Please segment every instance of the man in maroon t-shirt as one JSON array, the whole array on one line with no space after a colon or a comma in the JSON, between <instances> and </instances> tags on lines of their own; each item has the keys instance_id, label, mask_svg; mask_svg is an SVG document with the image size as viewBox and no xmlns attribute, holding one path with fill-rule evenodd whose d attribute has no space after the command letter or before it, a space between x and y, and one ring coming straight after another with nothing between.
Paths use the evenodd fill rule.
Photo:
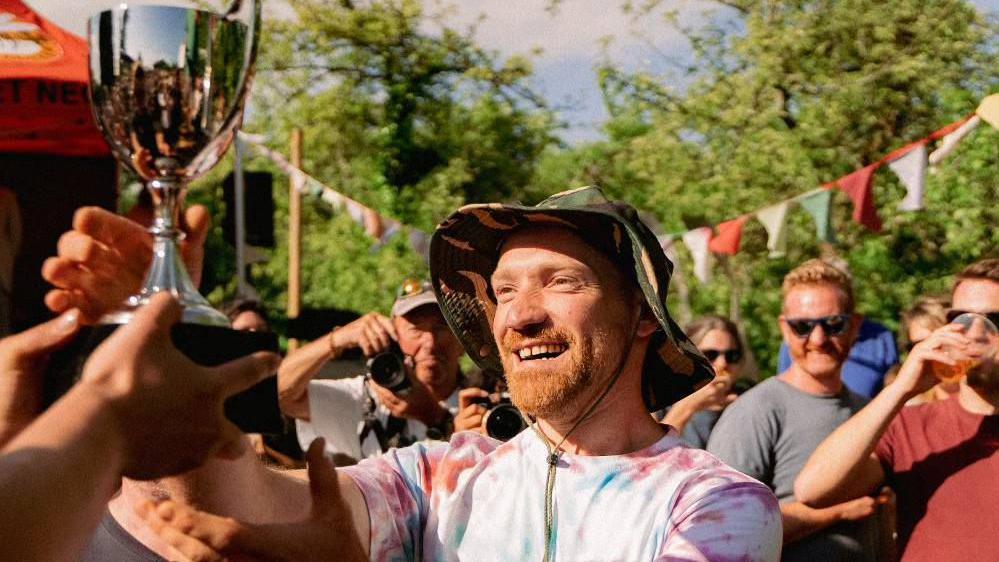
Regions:
<instances>
[{"instance_id":1,"label":"man in maroon t-shirt","mask_svg":"<svg viewBox=\"0 0 999 562\"><path fill-rule=\"evenodd\" d=\"M999 560L999 542L993 533L999 526L999 373L995 354L999 348L999 331L994 324L999 314L999 259L989 259L971 265L958 275L953 289L951 319L965 311L980 314L970 326L952 323L944 326L912 349L895 382L887 387L862 410L836 430L817 448L795 482L795 497L812 507L823 507L868 494L883 484L891 485L897 492L899 544L903 561ZM947 400L905 408L907 400L939 382L932 372L942 364L952 365L963 360L976 360L960 384L959 392Z\"/></svg>"}]
</instances>

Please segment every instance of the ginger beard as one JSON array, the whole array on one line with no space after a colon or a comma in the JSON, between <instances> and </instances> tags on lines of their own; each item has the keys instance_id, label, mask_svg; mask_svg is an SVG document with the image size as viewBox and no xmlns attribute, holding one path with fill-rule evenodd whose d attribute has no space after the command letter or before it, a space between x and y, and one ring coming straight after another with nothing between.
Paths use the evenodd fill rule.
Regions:
<instances>
[{"instance_id":1,"label":"ginger beard","mask_svg":"<svg viewBox=\"0 0 999 562\"><path fill-rule=\"evenodd\" d=\"M520 230L507 238L491 280L491 286L498 300L493 319L493 336L499 350L512 402L525 413L542 419L571 422L587 408L606 388L632 349L636 349L636 323L641 312L641 294L613 261L573 232L562 227L535 227Z\"/></svg>"},{"instance_id":2,"label":"ginger beard","mask_svg":"<svg viewBox=\"0 0 999 562\"><path fill-rule=\"evenodd\" d=\"M582 412L595 395L599 393L614 374L613 370L620 364L625 342L624 330L615 330L616 335L607 330L596 329L588 337L574 338L566 331L553 328L546 328L531 336L547 340L561 342L569 346L561 358L565 361L549 361L552 366L538 365L529 370L517 369L511 352L525 337L511 332L504 338L502 349L503 364L511 400L520 410L529 415L545 419L570 419L576 414Z\"/></svg>"}]
</instances>

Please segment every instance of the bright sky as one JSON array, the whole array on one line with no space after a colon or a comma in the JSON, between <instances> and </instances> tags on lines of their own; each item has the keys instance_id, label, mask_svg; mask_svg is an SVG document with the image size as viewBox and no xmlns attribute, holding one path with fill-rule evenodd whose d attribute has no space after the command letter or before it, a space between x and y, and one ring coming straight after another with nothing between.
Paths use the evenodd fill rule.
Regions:
<instances>
[{"instance_id":1,"label":"bright sky","mask_svg":"<svg viewBox=\"0 0 999 562\"><path fill-rule=\"evenodd\" d=\"M570 142L600 138L599 126L606 117L593 68L602 55L602 45L606 37L614 37L608 52L613 60L629 69L665 69L669 58L682 60L689 56L689 47L673 29L655 20L635 22L619 11L620 0L563 0L559 10L552 14L545 10L547 0L454 0L457 11L452 17L453 24L462 26L472 23L483 13L487 19L478 26L479 43L504 55L526 54L536 47L543 48L543 53L535 59L536 85L551 103L565 108L559 113L571 126L564 136ZM86 20L90 14L119 4L112 0L24 0L33 8L52 21L77 34L85 34ZM711 0L670 0L669 5L678 10L683 23L697 23L706 9L715 10L717 17L724 17L727 11ZM288 8L279 0L266 0L265 17L280 17L288 13ZM980 10L993 16L999 15L999 0L971 0ZM143 0L135 3L183 4L183 0ZM211 3L224 4L218 0Z\"/></svg>"}]
</instances>

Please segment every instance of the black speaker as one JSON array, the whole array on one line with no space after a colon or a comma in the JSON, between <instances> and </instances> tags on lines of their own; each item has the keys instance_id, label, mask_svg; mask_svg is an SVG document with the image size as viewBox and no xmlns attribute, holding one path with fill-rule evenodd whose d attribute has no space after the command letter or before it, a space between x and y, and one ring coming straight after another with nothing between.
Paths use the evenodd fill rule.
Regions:
<instances>
[{"instance_id":1,"label":"black speaker","mask_svg":"<svg viewBox=\"0 0 999 562\"><path fill-rule=\"evenodd\" d=\"M269 248L273 248L275 244L274 231L273 175L267 172L244 172L245 190L244 210L245 214L245 241L248 245ZM225 240L235 246L235 218L236 214L235 195L235 173L230 173L225 179L223 185L223 197L226 209L222 225Z\"/></svg>"},{"instance_id":2,"label":"black speaker","mask_svg":"<svg viewBox=\"0 0 999 562\"><path fill-rule=\"evenodd\" d=\"M287 318L287 328L286 333L287 337L311 340L315 339L327 333L335 326L343 326L359 318L360 314L354 311L334 308L303 308L300 312L298 318Z\"/></svg>"}]
</instances>

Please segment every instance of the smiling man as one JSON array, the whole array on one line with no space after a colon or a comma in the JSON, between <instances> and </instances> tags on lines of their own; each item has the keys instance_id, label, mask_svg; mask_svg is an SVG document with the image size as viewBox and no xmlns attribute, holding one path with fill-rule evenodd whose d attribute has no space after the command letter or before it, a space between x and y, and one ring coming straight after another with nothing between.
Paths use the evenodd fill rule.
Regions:
<instances>
[{"instance_id":1,"label":"smiling man","mask_svg":"<svg viewBox=\"0 0 999 562\"><path fill-rule=\"evenodd\" d=\"M902 562L932 562L946 560L999 560L999 543L988 529L997 529L999 521L995 507L999 501L999 487L996 483L999 459L999 329L999 258L975 262L957 275L952 290L952 308L946 315L952 322L936 330L912 348L895 381L860 412L823 441L800 474L794 487L801 500L817 507L868 494L887 483L898 495L898 544ZM939 383L938 374L947 374L959 362L965 363L967 371L960 379L958 391L946 399L905 408L906 401Z\"/></svg>"},{"instance_id":2,"label":"smiling man","mask_svg":"<svg viewBox=\"0 0 999 562\"><path fill-rule=\"evenodd\" d=\"M447 443L406 447L337 471L339 478L313 468L313 517L290 525L254 525L201 513L171 501L149 510L146 517L165 539L192 557L241 552L265 559L323 560L336 558L358 543L372 560L777 560L782 529L776 500L769 488L723 464L708 453L685 446L674 430L656 423L648 413L681 398L711 376L711 367L666 313L665 298L672 267L655 238L630 206L608 201L598 189L584 188L553 196L536 207L509 205L464 206L438 227L431 246L431 276L443 314L468 353L483 369L505 369L512 401L536 423L506 443L471 432L458 433Z\"/></svg>"},{"instance_id":3,"label":"smiling man","mask_svg":"<svg viewBox=\"0 0 999 562\"><path fill-rule=\"evenodd\" d=\"M865 497L819 510L810 508L795 500L793 488L795 478L819 443L865 404L865 400L842 384L841 371L857 333L861 318L854 313L853 291L849 276L822 260L809 260L789 273L783 281L783 311L780 318L781 330L794 362L787 371L752 388L726 410L712 432L707 449L732 466L769 485L775 492L781 504L784 530L784 560L831 561L867 560L875 552L864 538L872 529L860 522L874 513L874 499Z\"/></svg>"}]
</instances>

